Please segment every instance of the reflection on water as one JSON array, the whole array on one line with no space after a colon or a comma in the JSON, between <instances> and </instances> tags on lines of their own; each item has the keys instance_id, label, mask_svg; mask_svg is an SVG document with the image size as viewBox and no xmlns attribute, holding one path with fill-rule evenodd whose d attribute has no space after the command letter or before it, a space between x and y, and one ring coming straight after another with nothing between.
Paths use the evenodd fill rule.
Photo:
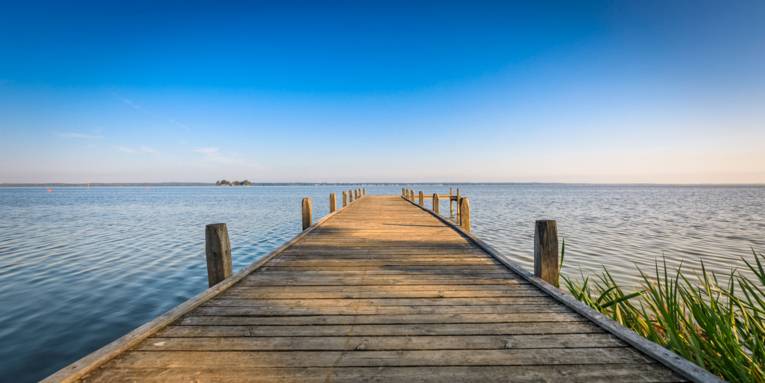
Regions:
<instances>
[{"instance_id":1,"label":"reflection on water","mask_svg":"<svg viewBox=\"0 0 765 383\"><path fill-rule=\"evenodd\" d=\"M52 188L0 188L0 330L0 376L14 376L16 381L33 381L43 377L169 309L207 287L204 254L204 224L226 221L231 236L235 270L243 267L298 233L300 226L300 200L304 195L314 198L314 218L327 214L327 193L358 187L354 186L274 186L241 188L193 187ZM727 271L733 266L741 266L740 257L749 257L752 248L765 251L765 187L534 185L460 185L460 191L470 197L474 232L501 251L528 267L531 263L534 219L555 218L568 250L565 272L592 271L606 265L621 282L638 283L635 264L648 269L663 255L673 266L683 261L688 269L697 269L700 256L712 270ZM402 185L366 186L369 194L399 194ZM447 192L449 185L413 185L414 190ZM442 202L441 211L449 213L447 202Z\"/></svg>"}]
</instances>

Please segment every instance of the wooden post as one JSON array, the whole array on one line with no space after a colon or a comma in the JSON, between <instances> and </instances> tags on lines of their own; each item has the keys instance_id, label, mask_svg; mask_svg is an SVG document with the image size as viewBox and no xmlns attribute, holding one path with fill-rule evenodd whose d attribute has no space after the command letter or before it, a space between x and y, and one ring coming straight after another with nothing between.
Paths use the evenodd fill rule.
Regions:
<instances>
[{"instance_id":1,"label":"wooden post","mask_svg":"<svg viewBox=\"0 0 765 383\"><path fill-rule=\"evenodd\" d=\"M440 207L439 204L439 198L438 193L433 193L432 198L432 209L434 213L439 214Z\"/></svg>"},{"instance_id":2,"label":"wooden post","mask_svg":"<svg viewBox=\"0 0 765 383\"><path fill-rule=\"evenodd\" d=\"M312 202L310 198L307 197L302 199L302 229L305 230L312 225Z\"/></svg>"},{"instance_id":3,"label":"wooden post","mask_svg":"<svg viewBox=\"0 0 765 383\"><path fill-rule=\"evenodd\" d=\"M348 202L348 198L347 191L343 191L342 194L342 206L343 208L347 206Z\"/></svg>"},{"instance_id":4,"label":"wooden post","mask_svg":"<svg viewBox=\"0 0 765 383\"><path fill-rule=\"evenodd\" d=\"M354 201L353 194L351 190L348 190L349 200L349 202L353 202Z\"/></svg>"},{"instance_id":5,"label":"wooden post","mask_svg":"<svg viewBox=\"0 0 765 383\"><path fill-rule=\"evenodd\" d=\"M453 205L452 196L453 195L452 188L449 188L449 217L452 218L454 217Z\"/></svg>"},{"instance_id":6,"label":"wooden post","mask_svg":"<svg viewBox=\"0 0 765 383\"><path fill-rule=\"evenodd\" d=\"M335 212L337 208L336 199L336 194L334 193L330 193L329 198L329 209L330 213L331 213Z\"/></svg>"},{"instance_id":7,"label":"wooden post","mask_svg":"<svg viewBox=\"0 0 765 383\"><path fill-rule=\"evenodd\" d=\"M471 232L470 213L470 206L469 201L467 197L462 197L459 201L459 207L460 227L467 232Z\"/></svg>"},{"instance_id":8,"label":"wooden post","mask_svg":"<svg viewBox=\"0 0 765 383\"><path fill-rule=\"evenodd\" d=\"M534 275L555 286L559 288L559 269L558 248L557 225L555 220L537 220L535 224L534 247Z\"/></svg>"},{"instance_id":9,"label":"wooden post","mask_svg":"<svg viewBox=\"0 0 765 383\"><path fill-rule=\"evenodd\" d=\"M457 188L456 191L456 201L455 199L456 205L456 213L455 220L458 222L460 222L460 218L461 212L460 213L461 205L460 207L461 199L459 188Z\"/></svg>"},{"instance_id":10,"label":"wooden post","mask_svg":"<svg viewBox=\"0 0 765 383\"><path fill-rule=\"evenodd\" d=\"M231 275L232 271L231 247L226 224L224 223L208 224L205 229L205 245L209 288L222 281Z\"/></svg>"},{"instance_id":11,"label":"wooden post","mask_svg":"<svg viewBox=\"0 0 765 383\"><path fill-rule=\"evenodd\" d=\"M418 202L420 206L424 206L424 193L421 191L419 191L418 200L419 200Z\"/></svg>"}]
</instances>

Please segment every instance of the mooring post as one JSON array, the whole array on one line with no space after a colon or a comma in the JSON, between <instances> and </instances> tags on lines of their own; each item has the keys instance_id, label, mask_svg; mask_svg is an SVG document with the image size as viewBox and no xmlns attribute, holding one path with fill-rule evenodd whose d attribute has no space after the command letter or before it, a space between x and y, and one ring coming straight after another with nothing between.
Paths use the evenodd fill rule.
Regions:
<instances>
[{"instance_id":1,"label":"mooring post","mask_svg":"<svg viewBox=\"0 0 765 383\"><path fill-rule=\"evenodd\" d=\"M329 209L330 213L331 213L335 212L337 208L336 199L336 194L334 193L330 193L329 198Z\"/></svg>"},{"instance_id":2,"label":"mooring post","mask_svg":"<svg viewBox=\"0 0 765 383\"><path fill-rule=\"evenodd\" d=\"M344 191L342 193L342 206L343 208L347 206L347 193L348 192Z\"/></svg>"},{"instance_id":3,"label":"mooring post","mask_svg":"<svg viewBox=\"0 0 765 383\"><path fill-rule=\"evenodd\" d=\"M459 223L460 221L461 213L460 208L461 210L461 198L459 188L457 188L456 191L456 197L455 201L456 207L456 214L455 218Z\"/></svg>"},{"instance_id":4,"label":"mooring post","mask_svg":"<svg viewBox=\"0 0 765 383\"><path fill-rule=\"evenodd\" d=\"M471 232L470 213L470 208L469 199L466 197L462 197L459 201L459 207L460 227L467 232Z\"/></svg>"},{"instance_id":5,"label":"mooring post","mask_svg":"<svg viewBox=\"0 0 765 383\"><path fill-rule=\"evenodd\" d=\"M420 206L424 206L424 195L423 191L419 191L419 193L418 197L419 201L418 202Z\"/></svg>"},{"instance_id":6,"label":"mooring post","mask_svg":"<svg viewBox=\"0 0 765 383\"><path fill-rule=\"evenodd\" d=\"M349 203L354 201L353 194L351 190L348 190L349 199Z\"/></svg>"},{"instance_id":7,"label":"mooring post","mask_svg":"<svg viewBox=\"0 0 765 383\"><path fill-rule=\"evenodd\" d=\"M452 218L454 217L453 204L452 197L453 195L452 188L449 188L449 217Z\"/></svg>"},{"instance_id":8,"label":"mooring post","mask_svg":"<svg viewBox=\"0 0 765 383\"><path fill-rule=\"evenodd\" d=\"M211 287L222 281L231 275L232 269L231 247L226 224L224 223L218 223L216 224L207 224L205 230L205 247L208 276L208 285Z\"/></svg>"},{"instance_id":9,"label":"mooring post","mask_svg":"<svg viewBox=\"0 0 765 383\"><path fill-rule=\"evenodd\" d=\"M534 272L535 276L559 288L559 267L558 248L557 225L555 220L537 220L535 224L534 247Z\"/></svg>"},{"instance_id":10,"label":"mooring post","mask_svg":"<svg viewBox=\"0 0 765 383\"><path fill-rule=\"evenodd\" d=\"M439 214L440 207L439 204L439 198L438 193L433 193L432 198L432 209L434 213Z\"/></svg>"},{"instance_id":11,"label":"mooring post","mask_svg":"<svg viewBox=\"0 0 765 383\"><path fill-rule=\"evenodd\" d=\"M312 225L312 203L311 198L306 197L302 199L302 229L305 230Z\"/></svg>"}]
</instances>

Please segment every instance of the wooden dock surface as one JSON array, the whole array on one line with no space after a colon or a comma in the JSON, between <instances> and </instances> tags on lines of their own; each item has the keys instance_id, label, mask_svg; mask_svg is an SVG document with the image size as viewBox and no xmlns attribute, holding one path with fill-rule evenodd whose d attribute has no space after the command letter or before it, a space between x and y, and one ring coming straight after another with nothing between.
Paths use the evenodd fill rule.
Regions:
<instances>
[{"instance_id":1,"label":"wooden dock surface","mask_svg":"<svg viewBox=\"0 0 765 383\"><path fill-rule=\"evenodd\" d=\"M684 380L658 362L627 344L520 277L443 221L398 196L366 196L334 215L254 271L141 342L104 363L79 379L89 382L146 381L179 382L341 382L392 381L415 382L444 381L504 382L511 381L675 381Z\"/></svg>"}]
</instances>

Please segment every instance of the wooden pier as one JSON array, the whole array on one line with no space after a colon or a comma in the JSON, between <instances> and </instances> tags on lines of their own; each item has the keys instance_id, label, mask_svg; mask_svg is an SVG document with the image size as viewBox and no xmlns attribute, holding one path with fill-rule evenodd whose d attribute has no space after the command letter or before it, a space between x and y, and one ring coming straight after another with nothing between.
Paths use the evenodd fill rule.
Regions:
<instances>
[{"instance_id":1,"label":"wooden pier","mask_svg":"<svg viewBox=\"0 0 765 383\"><path fill-rule=\"evenodd\" d=\"M331 207L332 214L311 223L310 201L301 203L309 212L303 215L304 232L250 267L234 275L225 275L225 268L212 265L211 288L173 310L49 377L47 381L121 382L126 381L199 382L404 382L613 381L716 381L715 377L668 351L645 340L577 302L547 282L519 268L459 225L470 213L455 224L420 205L423 197L405 189L402 196L366 196L364 191L343 192L343 207ZM215 228L207 230L219 246L227 246L227 236ZM207 251L225 262L226 252ZM451 193L432 198L452 201ZM470 205L460 197L455 202Z\"/></svg>"}]
</instances>

